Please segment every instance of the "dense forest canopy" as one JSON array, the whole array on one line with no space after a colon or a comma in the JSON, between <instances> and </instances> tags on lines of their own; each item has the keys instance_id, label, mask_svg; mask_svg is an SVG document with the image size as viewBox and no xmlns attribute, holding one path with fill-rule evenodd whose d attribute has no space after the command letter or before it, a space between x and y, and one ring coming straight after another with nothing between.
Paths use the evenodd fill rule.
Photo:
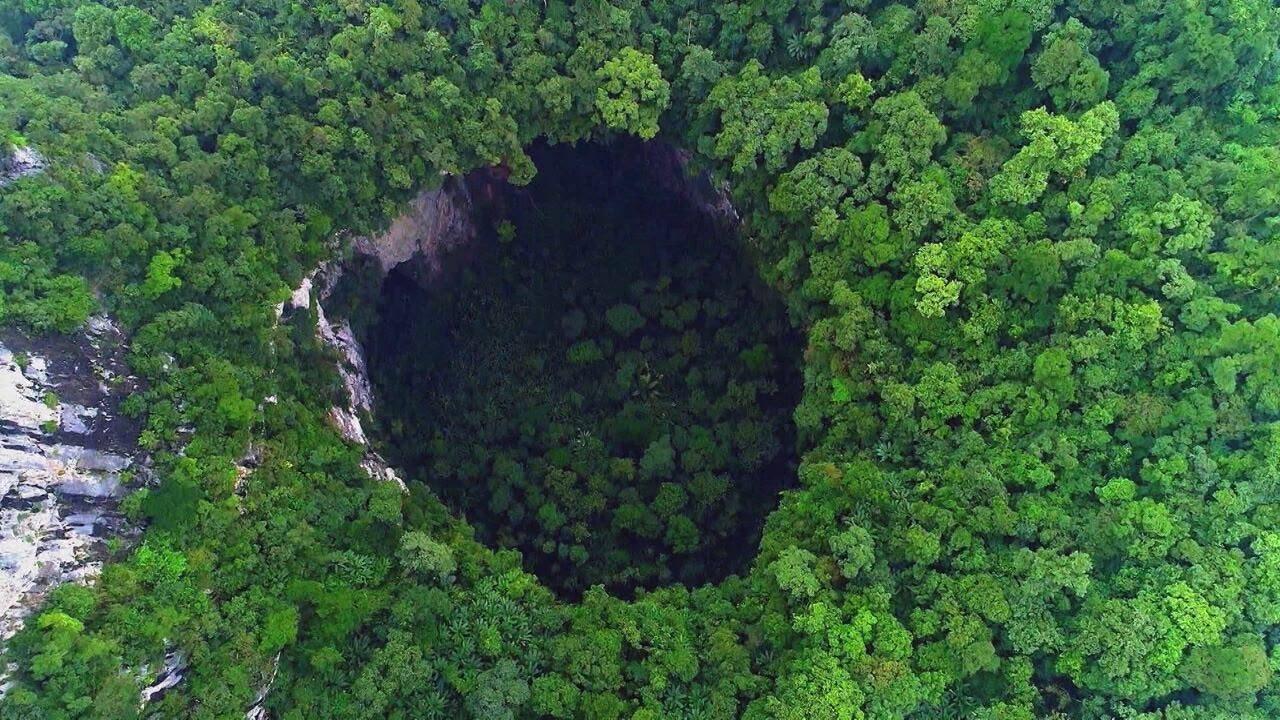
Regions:
<instances>
[{"instance_id":1,"label":"dense forest canopy","mask_svg":"<svg viewBox=\"0 0 1280 720\"><path fill-rule=\"evenodd\" d=\"M263 687L273 718L978 718L1276 718L1280 709L1280 11L1271 0L852 0L840 2L548 1L0 0L0 147L39 149L48 167L0 187L0 323L32 333L70 333L100 308L128 327L132 366L147 388L127 401L159 477L123 503L147 534L115 557L92 586L63 585L4 650L11 670L0 718L241 717ZM799 362L803 388L791 418L800 465L768 517L749 566L717 583L648 582L630 598L595 587L558 599L509 545L477 529L420 481L406 494L361 469L362 449L343 441L325 418L338 378L304 318L280 325L274 308L320 260L344 257L350 236L380 229L415 192L477 168L503 165L515 186L535 180L534 143L614 142L627 135L687 148L694 166L730 186L747 253L798 335L771 334ZM140 710L139 687L175 647L190 663L183 683ZM586 322L627 327L639 320L613 302L580 308ZM235 465L251 448L260 462L240 483ZM708 282L682 292L723 292Z\"/></svg>"}]
</instances>

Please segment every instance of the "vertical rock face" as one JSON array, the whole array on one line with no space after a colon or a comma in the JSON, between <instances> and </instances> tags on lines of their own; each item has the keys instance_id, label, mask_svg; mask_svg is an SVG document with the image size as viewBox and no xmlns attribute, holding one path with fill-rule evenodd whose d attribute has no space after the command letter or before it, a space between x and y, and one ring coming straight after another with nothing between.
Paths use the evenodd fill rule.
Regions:
<instances>
[{"instance_id":1,"label":"vertical rock face","mask_svg":"<svg viewBox=\"0 0 1280 720\"><path fill-rule=\"evenodd\" d=\"M124 489L124 476L133 467L137 426L118 414L119 403L134 387L123 363L124 345L120 332L107 318L97 317L77 336L35 340L10 333L0 336L0 640L10 637L54 585L67 581L84 581L96 574L106 553L106 538L130 532L116 508Z\"/></svg>"},{"instance_id":2,"label":"vertical rock face","mask_svg":"<svg viewBox=\"0 0 1280 720\"><path fill-rule=\"evenodd\" d=\"M180 651L171 649L165 656L162 666L156 674L153 682L140 691L140 699L142 705L162 699L167 691L178 685L184 680L186 667L186 659Z\"/></svg>"},{"instance_id":3,"label":"vertical rock face","mask_svg":"<svg viewBox=\"0 0 1280 720\"><path fill-rule=\"evenodd\" d=\"M466 244L475 237L476 231L472 217L473 207L467 181L447 177L440 188L421 192L409 204L404 213L393 221L386 231L376 235L356 238L352 245L356 253L376 259L384 276L394 268L411 260L414 264L413 268L421 281L427 281L441 271L441 260L450 252Z\"/></svg>"},{"instance_id":4,"label":"vertical rock face","mask_svg":"<svg viewBox=\"0 0 1280 720\"><path fill-rule=\"evenodd\" d=\"M342 265L326 262L311 272L276 311L281 320L294 312L314 307L316 320L315 336L326 346L334 350L338 357L337 369L345 387L345 402L330 409L329 419L344 438L365 448L364 469L373 477L395 482L403 488L403 482L370 445L361 418L373 412L373 396L363 350L348 321L332 321L325 312L324 303L343 273Z\"/></svg>"},{"instance_id":5,"label":"vertical rock face","mask_svg":"<svg viewBox=\"0 0 1280 720\"><path fill-rule=\"evenodd\" d=\"M372 260L377 267L376 282L395 268L403 266L420 282L429 283L441 272L443 258L475 239L474 209L468 181L447 177L440 188L421 192L383 233L353 239L351 245L354 253ZM329 318L324 306L335 286L345 273L342 264L328 262L311 272L277 310L282 318L297 310L315 308L316 334L322 343L334 350L339 357L338 370L345 386L346 403L330 409L330 420L346 439L366 448L365 469L373 476L403 485L402 480L370 446L361 417L373 413L374 401L363 350L349 322Z\"/></svg>"},{"instance_id":6,"label":"vertical rock face","mask_svg":"<svg viewBox=\"0 0 1280 720\"><path fill-rule=\"evenodd\" d=\"M692 174L690 166L693 154L687 150L658 142L638 143L631 142L637 146L632 151L636 160L647 167L649 176L655 178L663 187L679 196L682 200L723 226L737 226L741 220L732 202L728 186L714 183L707 175Z\"/></svg>"}]
</instances>

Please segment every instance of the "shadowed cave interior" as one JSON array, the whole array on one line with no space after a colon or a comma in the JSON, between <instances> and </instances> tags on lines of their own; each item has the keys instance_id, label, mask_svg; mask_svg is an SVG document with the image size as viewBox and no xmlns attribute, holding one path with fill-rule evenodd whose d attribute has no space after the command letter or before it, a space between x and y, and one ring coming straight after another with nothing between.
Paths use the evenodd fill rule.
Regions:
<instances>
[{"instance_id":1,"label":"shadowed cave interior","mask_svg":"<svg viewBox=\"0 0 1280 720\"><path fill-rule=\"evenodd\" d=\"M426 484L490 546L519 549L527 569L567 600L599 583L618 596L670 583L707 584L744 570L755 552L764 520L795 473L796 449L791 414L799 393L799 338L790 327L779 299L759 281L731 220L711 207L708 183L685 178L672 148L623 141L612 145L536 146L529 150L539 171L532 184L518 188L487 175L469 177L477 238L441 260L442 270L428 276L405 262L379 283L364 283L355 325L364 345L378 407L372 430L377 447L413 483Z\"/></svg>"}]
</instances>

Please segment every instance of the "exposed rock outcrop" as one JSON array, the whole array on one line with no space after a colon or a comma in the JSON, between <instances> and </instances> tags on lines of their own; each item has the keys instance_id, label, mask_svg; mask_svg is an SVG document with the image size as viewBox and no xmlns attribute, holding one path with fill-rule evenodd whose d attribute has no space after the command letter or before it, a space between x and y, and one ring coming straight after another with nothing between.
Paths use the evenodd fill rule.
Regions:
<instances>
[{"instance_id":1,"label":"exposed rock outcrop","mask_svg":"<svg viewBox=\"0 0 1280 720\"><path fill-rule=\"evenodd\" d=\"M330 408L329 419L344 438L365 448L364 469L373 477L394 482L404 488L403 482L395 472L371 446L363 426L362 417L373 413L374 401L363 349L347 320L332 321L325 312L324 304L343 273L343 267L337 263L325 262L303 279L299 286L278 309L278 314L282 319L297 311L314 307L316 322L315 333L321 343L335 351L338 357L337 369L345 387L345 403Z\"/></svg>"},{"instance_id":2,"label":"exposed rock outcrop","mask_svg":"<svg viewBox=\"0 0 1280 720\"><path fill-rule=\"evenodd\" d=\"M47 165L45 158L33 148L25 146L15 148L6 155L0 147L0 187L3 187L19 179L42 171Z\"/></svg>"},{"instance_id":3,"label":"exposed rock outcrop","mask_svg":"<svg viewBox=\"0 0 1280 720\"><path fill-rule=\"evenodd\" d=\"M265 706L265 701L274 683L279 671L280 654L278 652L273 661L272 669L246 713L246 720L267 720L270 716Z\"/></svg>"},{"instance_id":4,"label":"exposed rock outcrop","mask_svg":"<svg viewBox=\"0 0 1280 720\"><path fill-rule=\"evenodd\" d=\"M162 699L167 692L181 683L184 678L187 665L185 656L179 651L175 649L166 653L163 664L152 683L140 691L140 706Z\"/></svg>"},{"instance_id":5,"label":"exposed rock outcrop","mask_svg":"<svg viewBox=\"0 0 1280 720\"><path fill-rule=\"evenodd\" d=\"M96 574L106 553L106 538L131 532L116 509L128 473L135 469L136 424L118 414L119 403L132 390L134 382L125 369L123 336L107 318L97 316L80 335L34 340L11 332L0 337L0 640L11 636L52 587L64 581L86 581Z\"/></svg>"},{"instance_id":6,"label":"exposed rock outcrop","mask_svg":"<svg viewBox=\"0 0 1280 720\"><path fill-rule=\"evenodd\" d=\"M634 158L646 165L649 174L665 189L679 196L682 200L723 226L736 227L740 222L740 217L732 202L729 185L715 182L707 175L694 173L691 167L693 154L685 149L657 142L641 143L635 142Z\"/></svg>"},{"instance_id":7,"label":"exposed rock outcrop","mask_svg":"<svg viewBox=\"0 0 1280 720\"><path fill-rule=\"evenodd\" d=\"M383 233L355 238L352 244L354 252L377 260L383 277L394 268L412 261L412 270L420 282L429 281L442 270L442 258L474 239L476 232L473 217L473 205L467 181L454 178L446 178L440 188L421 192L409 203L404 212Z\"/></svg>"},{"instance_id":8,"label":"exposed rock outcrop","mask_svg":"<svg viewBox=\"0 0 1280 720\"><path fill-rule=\"evenodd\" d=\"M443 259L475 238L474 209L468 180L445 178L440 188L420 192L384 232L351 240L350 246L354 254L371 260L377 271L374 281L379 282L393 269L402 267L420 283L429 283L443 270ZM329 414L331 422L347 440L367 448L363 466L374 477L395 482L403 488L403 481L371 447L361 420L373 412L374 400L363 349L348 320L330 318L323 307L347 268L338 262L325 262L312 271L276 310L281 319L296 311L315 308L317 338L339 357L338 367L345 389L346 404L333 406Z\"/></svg>"}]
</instances>

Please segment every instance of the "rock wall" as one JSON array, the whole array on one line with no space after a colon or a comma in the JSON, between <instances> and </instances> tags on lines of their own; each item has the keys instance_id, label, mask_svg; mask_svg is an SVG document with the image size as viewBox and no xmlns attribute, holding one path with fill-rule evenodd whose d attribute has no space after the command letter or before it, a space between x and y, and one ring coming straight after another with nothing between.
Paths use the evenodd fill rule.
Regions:
<instances>
[{"instance_id":1,"label":"rock wall","mask_svg":"<svg viewBox=\"0 0 1280 720\"><path fill-rule=\"evenodd\" d=\"M729 186L725 183L716 183L707 175L693 173L691 166L693 156L690 151L663 143L630 141L637 161L644 164L652 177L665 189L677 195L691 206L695 207L723 227L737 227L740 223L740 217L731 199Z\"/></svg>"},{"instance_id":2,"label":"rock wall","mask_svg":"<svg viewBox=\"0 0 1280 720\"><path fill-rule=\"evenodd\" d=\"M106 554L106 538L133 533L116 509L127 473L138 470L135 458L136 424L118 414L119 403L135 386L124 365L124 337L106 317L94 317L80 335L35 340L11 332L0 336L0 640L10 637L55 584L68 581L87 581L96 574Z\"/></svg>"},{"instance_id":3,"label":"rock wall","mask_svg":"<svg viewBox=\"0 0 1280 720\"><path fill-rule=\"evenodd\" d=\"M91 582L108 556L108 539L130 539L140 534L118 511L118 502L127 490L127 480L148 481L149 467L136 446L138 424L119 415L119 403L137 388L137 381L125 367L126 340L119 328L106 316L94 316L77 335L31 338L10 329L0 330L0 646L20 629L26 617L39 608L51 589L64 582ZM140 692L140 706L159 699L184 680L185 658L178 649L169 650L160 669L138 668L139 677L152 679ZM0 187L46 170L47 160L34 148L20 147L0 159ZM93 155L85 155L88 168L101 173L103 166ZM0 698L10 687L3 674L0 670Z\"/></svg>"},{"instance_id":4,"label":"rock wall","mask_svg":"<svg viewBox=\"0 0 1280 720\"><path fill-rule=\"evenodd\" d=\"M473 204L467 180L446 178L440 188L421 192L407 206L405 212L394 220L385 232L369 236L356 237L352 244L354 252L376 260L384 277L392 269L405 263L412 263L412 268L419 281L428 282L442 270L442 258L473 240L477 232L473 222Z\"/></svg>"},{"instance_id":5,"label":"rock wall","mask_svg":"<svg viewBox=\"0 0 1280 720\"><path fill-rule=\"evenodd\" d=\"M362 417L373 413L374 401L363 350L348 321L331 321L323 306L344 271L341 264L326 261L306 276L289 298L277 308L277 315L283 320L293 313L314 307L316 320L315 333L320 342L334 351L338 358L337 369L342 379L345 390L345 403L333 406L329 413L329 420L346 440L365 448L364 468L372 477L394 482L404 488L403 482L395 472L372 448L363 427Z\"/></svg>"},{"instance_id":6,"label":"rock wall","mask_svg":"<svg viewBox=\"0 0 1280 720\"><path fill-rule=\"evenodd\" d=\"M428 285L446 270L445 259L457 254L477 237L477 222L484 223L491 212L502 205L504 192L512 191L505 168L497 166L477 170L464 177L446 177L439 188L420 192L384 232L356 237L349 243L353 253L374 260L383 278L394 268L406 269L417 282ZM709 176L691 173L691 152L661 142L644 142L630 138L617 138L612 146L620 172L639 172L727 227L737 227L739 216L731 201L728 187L713 183ZM337 280L342 268L331 266L323 269L329 278L326 294ZM313 273L294 294L309 290L315 278Z\"/></svg>"},{"instance_id":7,"label":"rock wall","mask_svg":"<svg viewBox=\"0 0 1280 720\"><path fill-rule=\"evenodd\" d=\"M374 281L379 282L393 269L403 266L418 282L429 283L442 272L444 259L473 240L476 235L471 187L488 185L490 180L467 179L445 178L440 188L420 192L383 233L353 238L349 243L352 253L372 260L378 271ZM315 308L316 337L339 356L338 368L346 391L346 403L330 409L329 418L346 440L367 448L363 467L374 477L398 483L403 489L403 481L371 447L361 419L374 411L374 400L363 349L348 320L333 320L324 308L331 293L346 271L344 263L333 261L323 263L304 278L288 299L277 308L277 315L282 319L299 310Z\"/></svg>"}]
</instances>

